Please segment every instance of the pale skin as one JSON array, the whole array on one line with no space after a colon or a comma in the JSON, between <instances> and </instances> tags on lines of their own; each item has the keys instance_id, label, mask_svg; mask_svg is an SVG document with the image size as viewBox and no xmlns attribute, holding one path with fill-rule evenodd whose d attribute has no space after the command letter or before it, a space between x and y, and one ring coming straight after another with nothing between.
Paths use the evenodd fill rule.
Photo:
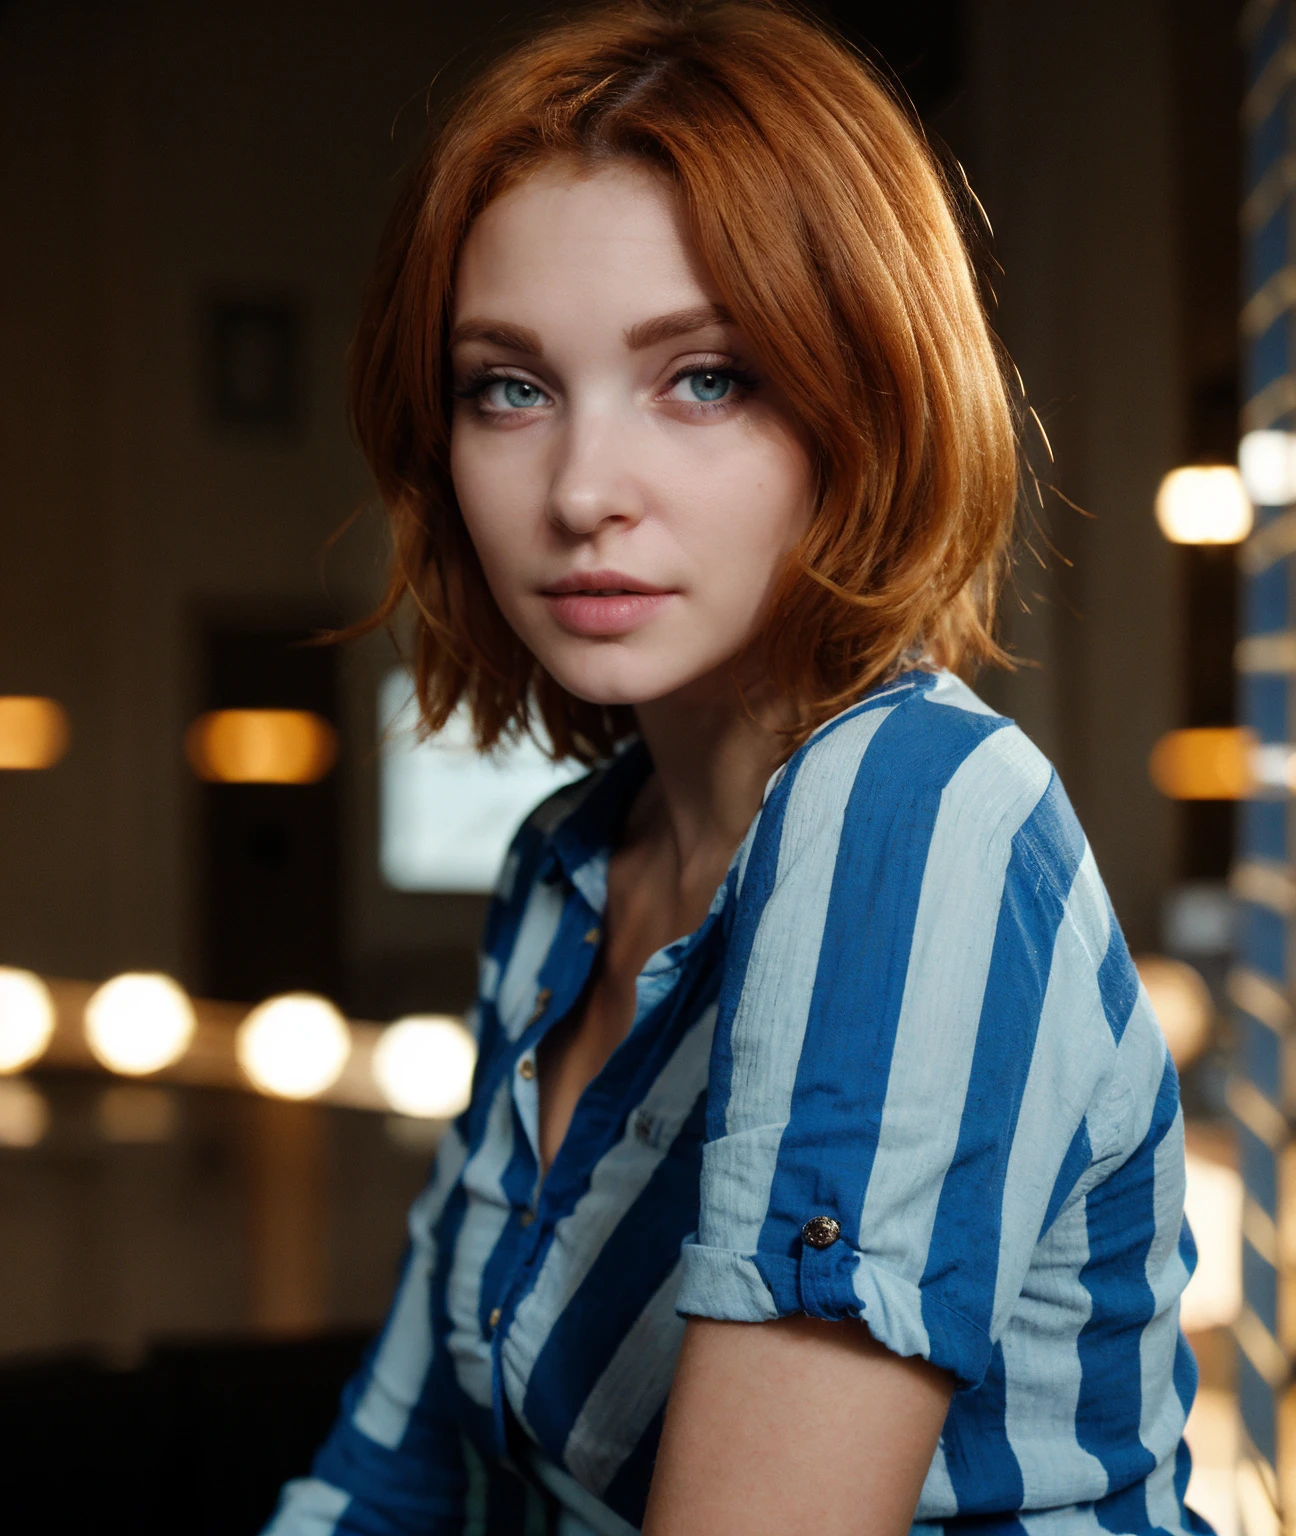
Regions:
<instances>
[{"instance_id":1,"label":"pale skin","mask_svg":"<svg viewBox=\"0 0 1296 1536\"><path fill-rule=\"evenodd\" d=\"M812 467L790 410L761 373L695 253L670 185L656 172L628 161L591 170L556 161L491 203L470 231L457 269L452 356L457 392L451 464L460 506L497 603L524 643L560 684L584 700L631 705L655 766L611 861L600 961L583 1010L546 1037L539 1054L541 1160L549 1168L581 1094L631 1028L637 975L653 952L699 926L786 750L777 728L792 719L792 704L762 687L752 653L775 581L813 513ZM891 1355L861 1323L792 1318L763 1324L688 1320L643 1527L648 1536L902 1535L908 1529L948 1406L952 1383L924 1361Z\"/></svg>"}]
</instances>

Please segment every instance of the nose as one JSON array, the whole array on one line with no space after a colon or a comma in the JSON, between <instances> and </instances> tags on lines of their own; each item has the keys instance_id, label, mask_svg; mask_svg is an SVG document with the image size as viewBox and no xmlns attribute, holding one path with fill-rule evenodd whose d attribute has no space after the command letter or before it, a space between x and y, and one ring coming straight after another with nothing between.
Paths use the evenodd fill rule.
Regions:
<instances>
[{"instance_id":1,"label":"nose","mask_svg":"<svg viewBox=\"0 0 1296 1536\"><path fill-rule=\"evenodd\" d=\"M612 411L574 417L567 425L553 472L545 512L554 527L577 536L589 536L610 521L638 522L644 510L641 488L634 473L632 448Z\"/></svg>"}]
</instances>

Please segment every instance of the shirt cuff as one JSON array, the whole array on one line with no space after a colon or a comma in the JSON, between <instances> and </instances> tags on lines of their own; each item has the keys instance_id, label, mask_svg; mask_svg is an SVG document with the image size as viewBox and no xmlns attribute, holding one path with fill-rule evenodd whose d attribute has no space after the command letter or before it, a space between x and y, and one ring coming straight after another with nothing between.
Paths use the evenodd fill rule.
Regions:
<instances>
[{"instance_id":1,"label":"shirt cuff","mask_svg":"<svg viewBox=\"0 0 1296 1536\"><path fill-rule=\"evenodd\" d=\"M864 1320L874 1340L901 1357L920 1357L953 1374L959 1391L979 1386L990 1364L993 1346L986 1331L914 1284L872 1262L867 1256L840 1240L825 1250L804 1246L799 1257L744 1253L686 1242L682 1252L683 1274L675 1310L682 1315L734 1321L767 1321L789 1315L806 1315L832 1320Z\"/></svg>"}]
</instances>

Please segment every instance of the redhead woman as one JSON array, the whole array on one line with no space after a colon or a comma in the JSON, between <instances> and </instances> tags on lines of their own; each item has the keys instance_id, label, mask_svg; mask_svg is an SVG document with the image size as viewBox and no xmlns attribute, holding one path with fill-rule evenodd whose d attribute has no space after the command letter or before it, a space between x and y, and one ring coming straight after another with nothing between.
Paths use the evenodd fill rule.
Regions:
<instances>
[{"instance_id":1,"label":"redhead woman","mask_svg":"<svg viewBox=\"0 0 1296 1536\"><path fill-rule=\"evenodd\" d=\"M1002 660L989 628L1018 488L1013 412L946 184L907 113L859 58L794 12L752 0L676 6L633 1L562 21L495 64L460 101L416 168L390 225L353 352L353 420L390 515L395 562L382 617L412 609L423 719L433 732L463 703L483 748L533 727L591 771L527 819L500 874L482 945L473 1102L440 1144L391 1311L309 1476L285 1488L273 1536L553 1532L569 1536L901 1536L910 1529L1053 1535L1205 1531L1183 1504L1194 1365L1178 1328L1178 1298L1191 1270L1176 1076L1083 836L1054 772L1028 740L959 679L978 662Z\"/></svg>"}]
</instances>

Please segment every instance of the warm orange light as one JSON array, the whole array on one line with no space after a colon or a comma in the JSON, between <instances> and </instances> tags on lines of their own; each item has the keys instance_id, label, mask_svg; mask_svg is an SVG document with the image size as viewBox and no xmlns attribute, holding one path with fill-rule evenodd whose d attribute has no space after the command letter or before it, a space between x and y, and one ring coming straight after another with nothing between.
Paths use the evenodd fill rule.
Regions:
<instances>
[{"instance_id":1,"label":"warm orange light","mask_svg":"<svg viewBox=\"0 0 1296 1536\"><path fill-rule=\"evenodd\" d=\"M63 757L70 739L69 721L65 710L53 699L28 696L0 697L0 769L34 770L51 767Z\"/></svg>"},{"instance_id":2,"label":"warm orange light","mask_svg":"<svg viewBox=\"0 0 1296 1536\"><path fill-rule=\"evenodd\" d=\"M337 755L337 738L333 727L321 717L308 711L249 709L210 712L195 720L186 734L186 754L195 772L207 781L233 783L311 784L323 778L333 766Z\"/></svg>"},{"instance_id":3,"label":"warm orange light","mask_svg":"<svg viewBox=\"0 0 1296 1536\"><path fill-rule=\"evenodd\" d=\"M1168 733L1155 744L1149 760L1149 771L1154 786L1169 798L1184 800L1229 800L1243 798L1254 791L1256 785L1252 762L1256 742L1253 734L1243 728L1187 728Z\"/></svg>"}]
</instances>

